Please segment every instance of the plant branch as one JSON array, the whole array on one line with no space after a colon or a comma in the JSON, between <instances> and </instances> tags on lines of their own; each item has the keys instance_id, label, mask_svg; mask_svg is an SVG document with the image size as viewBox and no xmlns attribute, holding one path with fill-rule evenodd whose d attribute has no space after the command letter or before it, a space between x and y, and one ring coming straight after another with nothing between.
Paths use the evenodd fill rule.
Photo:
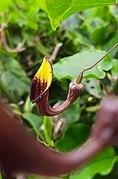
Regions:
<instances>
[{"instance_id":1,"label":"plant branch","mask_svg":"<svg viewBox=\"0 0 118 179\"><path fill-rule=\"evenodd\" d=\"M55 47L51 57L50 59L53 64L53 60L54 62L60 49L63 44L62 43L58 43Z\"/></svg>"},{"instance_id":2,"label":"plant branch","mask_svg":"<svg viewBox=\"0 0 118 179\"><path fill-rule=\"evenodd\" d=\"M12 53L17 53L25 50L25 49L22 45L22 43L19 43L15 49L12 49L8 46L6 36L4 30L7 26L8 25L5 24L1 25L0 30L0 41L2 46L7 52Z\"/></svg>"}]
</instances>

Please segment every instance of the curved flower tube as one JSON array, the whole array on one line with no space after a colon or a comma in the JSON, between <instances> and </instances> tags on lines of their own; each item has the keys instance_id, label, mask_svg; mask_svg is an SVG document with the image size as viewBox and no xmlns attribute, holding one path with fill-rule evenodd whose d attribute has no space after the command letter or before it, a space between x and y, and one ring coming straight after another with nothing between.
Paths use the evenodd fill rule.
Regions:
<instances>
[{"instance_id":1,"label":"curved flower tube","mask_svg":"<svg viewBox=\"0 0 118 179\"><path fill-rule=\"evenodd\" d=\"M52 150L36 140L35 138L28 133L24 127L20 125L6 109L4 105L1 102L0 115L0 164L2 171L5 175L4 179L11 179L19 174L36 174L48 176L57 176L65 174L70 172L82 166L90 160L95 156L102 150L110 145L118 143L118 96L111 96L104 99L101 104L100 110L97 116L97 120L92 130L89 140L80 148L68 153L62 154Z\"/></svg>"},{"instance_id":2,"label":"curved flower tube","mask_svg":"<svg viewBox=\"0 0 118 179\"><path fill-rule=\"evenodd\" d=\"M71 82L69 86L69 89L66 101L61 105L60 105L57 107L52 107L50 106L48 101L49 95L49 89L51 85L52 81L52 72L53 74L52 66L48 57L44 57L43 62L41 66L34 77L32 81L30 92L30 101L31 99L32 103L36 103L37 108L39 112L43 115L49 116L53 116L61 113L67 109L72 103L76 101L77 98L81 95L84 90L84 86L82 84L78 84L75 82Z\"/></svg>"}]
</instances>

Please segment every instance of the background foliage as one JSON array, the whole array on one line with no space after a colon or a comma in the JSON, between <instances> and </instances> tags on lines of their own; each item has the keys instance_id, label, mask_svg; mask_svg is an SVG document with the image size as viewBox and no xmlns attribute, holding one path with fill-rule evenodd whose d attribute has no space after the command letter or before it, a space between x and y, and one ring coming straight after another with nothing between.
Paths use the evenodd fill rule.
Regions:
<instances>
[{"instance_id":1,"label":"background foliage","mask_svg":"<svg viewBox=\"0 0 118 179\"><path fill-rule=\"evenodd\" d=\"M56 60L53 61L54 73L54 77L50 92L50 100L51 106L59 101L63 102L66 98L69 82L75 79L77 75L83 68L88 67L95 62L116 43L118 42L118 8L114 0L88 0L87 2L84 0L59 0L55 1L48 0L36 1L30 0L27 1L23 0L6 0L1 2L0 7L0 24L6 23L5 33L8 44L10 48L14 48L21 42L25 48L25 50L19 53L9 53L3 48L1 42L0 55L0 97L8 104L10 109L14 112L14 116L20 120L25 124L29 126L29 130L34 131L37 137L43 140L49 145L62 152L66 152L71 150L78 146L82 145L89 136L90 129L95 120L95 114L99 108L100 100L108 93L113 93L118 94L118 50L116 49L98 65L94 68L85 73L83 82L85 86L85 91L83 95L62 114L53 118L47 117L43 118L37 111L35 105L32 105L29 99L29 92L31 80L39 67L45 54L51 57L56 45L62 43L62 45L57 55ZM117 154L117 145L104 151L87 165L78 171L67 176L68 179L78 179L80 178L84 179L118 178L117 165L114 165L118 159ZM32 177L30 175L28 179L37 179L42 177Z\"/></svg>"}]
</instances>

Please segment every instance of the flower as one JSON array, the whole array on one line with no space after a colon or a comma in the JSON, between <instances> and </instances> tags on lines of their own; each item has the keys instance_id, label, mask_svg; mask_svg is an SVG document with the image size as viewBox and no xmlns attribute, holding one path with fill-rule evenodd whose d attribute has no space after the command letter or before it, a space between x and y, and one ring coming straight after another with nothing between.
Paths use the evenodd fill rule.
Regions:
<instances>
[{"instance_id":1,"label":"flower","mask_svg":"<svg viewBox=\"0 0 118 179\"><path fill-rule=\"evenodd\" d=\"M53 72L52 65L50 61L49 57L45 56L47 57L44 57L43 62L41 66L35 75L33 79L31 84L30 95L30 99L32 103L36 103L37 108L39 112L43 115L48 116L52 116L57 115L65 111L72 103L76 101L77 98L81 95L84 90L84 86L81 83L79 84L75 82L71 82L69 85L69 89L68 93L67 98L64 103L60 105L55 107L51 107L48 101L49 93L49 89L51 85L52 81Z\"/></svg>"}]
</instances>

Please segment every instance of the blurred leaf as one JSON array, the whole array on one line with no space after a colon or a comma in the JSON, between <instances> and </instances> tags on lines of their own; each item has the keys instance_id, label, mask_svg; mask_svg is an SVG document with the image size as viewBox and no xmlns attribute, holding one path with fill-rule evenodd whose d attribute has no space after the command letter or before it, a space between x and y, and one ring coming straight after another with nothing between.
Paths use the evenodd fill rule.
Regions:
<instances>
[{"instance_id":1,"label":"blurred leaf","mask_svg":"<svg viewBox=\"0 0 118 179\"><path fill-rule=\"evenodd\" d=\"M92 78L91 79L85 80L84 85L85 83L85 88L89 93L90 94L98 98L101 98L101 94L102 92L100 86L99 80Z\"/></svg>"},{"instance_id":2,"label":"blurred leaf","mask_svg":"<svg viewBox=\"0 0 118 179\"><path fill-rule=\"evenodd\" d=\"M22 115L22 112L21 114L20 109L18 105L14 103L11 103L9 104L10 110L13 110L11 111L17 115Z\"/></svg>"},{"instance_id":3,"label":"blurred leaf","mask_svg":"<svg viewBox=\"0 0 118 179\"><path fill-rule=\"evenodd\" d=\"M28 179L62 179L59 177L55 177L51 178L53 177L41 176L29 176ZM65 178L64 176L63 178Z\"/></svg>"},{"instance_id":4,"label":"blurred leaf","mask_svg":"<svg viewBox=\"0 0 118 179\"><path fill-rule=\"evenodd\" d=\"M114 36L104 45L103 49L106 51L107 51L111 48L117 43L118 43L118 33L114 34ZM110 56L115 57L118 51L118 48L114 49L110 54ZM115 31L118 29L113 29ZM117 28L116 26L115 28Z\"/></svg>"},{"instance_id":5,"label":"blurred leaf","mask_svg":"<svg viewBox=\"0 0 118 179\"><path fill-rule=\"evenodd\" d=\"M0 13L6 11L10 4L11 4L12 0L1 0L0 5Z\"/></svg>"},{"instance_id":6,"label":"blurred leaf","mask_svg":"<svg viewBox=\"0 0 118 179\"><path fill-rule=\"evenodd\" d=\"M93 9L89 9L83 12L83 15L84 19L83 19L85 27L89 37L94 45L99 46L97 45L101 45L103 46L108 43L109 39L113 38L117 32L117 19L114 17L113 16L110 10L110 6L108 7L109 6L101 7L102 6L94 8ZM107 46L107 48L102 48L106 51L108 51L114 44L115 46L115 40L113 45L112 43L111 46ZM115 51L116 53L116 48L110 55L111 56ZM117 37L116 40L117 42Z\"/></svg>"},{"instance_id":7,"label":"blurred leaf","mask_svg":"<svg viewBox=\"0 0 118 179\"><path fill-rule=\"evenodd\" d=\"M95 112L99 110L100 109L100 105L96 105L88 107L86 109L87 112Z\"/></svg>"},{"instance_id":8,"label":"blurred leaf","mask_svg":"<svg viewBox=\"0 0 118 179\"><path fill-rule=\"evenodd\" d=\"M13 101L15 100L16 101L21 98L21 97L24 93L28 93L29 91L29 85L28 85L19 78L15 76L11 73L8 71L4 72L1 76L0 81L0 86L7 96Z\"/></svg>"},{"instance_id":9,"label":"blurred leaf","mask_svg":"<svg viewBox=\"0 0 118 179\"><path fill-rule=\"evenodd\" d=\"M118 75L118 59L112 59L112 62L113 66L111 70L112 74L114 75Z\"/></svg>"},{"instance_id":10,"label":"blurred leaf","mask_svg":"<svg viewBox=\"0 0 118 179\"><path fill-rule=\"evenodd\" d=\"M54 144L52 140L52 130L51 117L45 116L44 117L44 132L46 140L46 141L50 146L54 146Z\"/></svg>"},{"instance_id":11,"label":"blurred leaf","mask_svg":"<svg viewBox=\"0 0 118 179\"><path fill-rule=\"evenodd\" d=\"M84 51L76 54L72 56L66 57L62 59L57 63L54 66L54 75L58 78L63 78L72 79L76 77L78 77L77 76L81 70L82 70L89 67L98 61L104 54L104 52L99 50L93 49L92 50ZM93 68L92 69L85 72L84 74L84 78L99 78L101 79L105 77L105 73L104 70L107 71L111 69L112 67L111 59L110 56L108 56L104 58L102 62L101 62Z\"/></svg>"},{"instance_id":12,"label":"blurred leaf","mask_svg":"<svg viewBox=\"0 0 118 179\"><path fill-rule=\"evenodd\" d=\"M79 12L77 11L81 11L95 7L107 6L110 5L115 4L116 1L114 0L98 0L100 1L92 0L87 0L89 1L83 0L81 0L77 1L79 0L74 0L73 3L72 7L64 14L63 19L64 19L73 14Z\"/></svg>"},{"instance_id":13,"label":"blurred leaf","mask_svg":"<svg viewBox=\"0 0 118 179\"><path fill-rule=\"evenodd\" d=\"M2 67L0 81L1 86L0 87L3 90L10 100L15 101L18 99L20 99L25 93L29 93L30 80L27 76L27 75L20 65L19 62L12 58L12 57L1 53L0 55L0 59L3 66Z\"/></svg>"},{"instance_id":14,"label":"blurred leaf","mask_svg":"<svg viewBox=\"0 0 118 179\"><path fill-rule=\"evenodd\" d=\"M80 110L79 101L78 100L75 102L63 112L62 117L63 118L65 118L68 124L74 122L78 121L80 117Z\"/></svg>"},{"instance_id":15,"label":"blurred leaf","mask_svg":"<svg viewBox=\"0 0 118 179\"><path fill-rule=\"evenodd\" d=\"M116 6L110 6L110 10L114 17L116 17L118 20L118 7Z\"/></svg>"},{"instance_id":16,"label":"blurred leaf","mask_svg":"<svg viewBox=\"0 0 118 179\"><path fill-rule=\"evenodd\" d=\"M57 140L55 144L56 149L57 149L62 152L66 152L70 151L75 148L83 144L87 138L89 134L90 129L87 125L83 124L72 124L70 125L69 125L64 134L61 138L62 139Z\"/></svg>"},{"instance_id":17,"label":"blurred leaf","mask_svg":"<svg viewBox=\"0 0 118 179\"><path fill-rule=\"evenodd\" d=\"M118 77L117 75L117 79L114 86L113 91L114 94L118 95Z\"/></svg>"},{"instance_id":18,"label":"blurred leaf","mask_svg":"<svg viewBox=\"0 0 118 179\"><path fill-rule=\"evenodd\" d=\"M79 33L77 38L75 38L74 44L78 45L79 43L86 46L90 46L89 47L93 45L91 43L88 38L87 40L87 37L83 36L80 34Z\"/></svg>"},{"instance_id":19,"label":"blurred leaf","mask_svg":"<svg viewBox=\"0 0 118 179\"><path fill-rule=\"evenodd\" d=\"M33 108L35 105L36 104L32 104L30 100L29 95L28 96L25 102L24 107L24 112L31 112Z\"/></svg>"},{"instance_id":20,"label":"blurred leaf","mask_svg":"<svg viewBox=\"0 0 118 179\"><path fill-rule=\"evenodd\" d=\"M116 156L115 155L114 149L113 148L109 148L102 152L94 159L85 166L81 168L81 169L74 173L70 175L69 179L92 179L94 175L98 173L102 175L106 175L106 174L110 173L110 172L113 168L114 164L118 161L118 157Z\"/></svg>"},{"instance_id":21,"label":"blurred leaf","mask_svg":"<svg viewBox=\"0 0 118 179\"><path fill-rule=\"evenodd\" d=\"M38 0L32 1L34 0L30 0L26 1L23 0L17 1L18 0L14 1L10 7L11 11L9 17L9 19L8 20L13 24L19 23L17 24L21 27L25 26L26 28L30 28L36 30L38 27L37 20L38 22L38 13L39 11Z\"/></svg>"},{"instance_id":22,"label":"blurred leaf","mask_svg":"<svg viewBox=\"0 0 118 179\"><path fill-rule=\"evenodd\" d=\"M93 17L95 18L93 20L92 18L88 25L88 28L87 28L90 34L90 38L94 44L98 45L99 44L103 44L103 43L105 39L106 32L106 28L108 24L109 23L106 23L101 19L97 17Z\"/></svg>"},{"instance_id":23,"label":"blurred leaf","mask_svg":"<svg viewBox=\"0 0 118 179\"><path fill-rule=\"evenodd\" d=\"M38 136L41 137L40 128L41 125L43 120L42 119L41 117L33 113L27 112L26 112L22 114L23 118L30 124Z\"/></svg>"},{"instance_id":24,"label":"blurred leaf","mask_svg":"<svg viewBox=\"0 0 118 179\"><path fill-rule=\"evenodd\" d=\"M2 71L8 71L14 75L15 76L19 78L20 78L20 80L28 84L28 85L30 84L30 80L24 70L21 66L19 62L10 56L4 54L0 54L0 59L4 67L4 70Z\"/></svg>"}]
</instances>

